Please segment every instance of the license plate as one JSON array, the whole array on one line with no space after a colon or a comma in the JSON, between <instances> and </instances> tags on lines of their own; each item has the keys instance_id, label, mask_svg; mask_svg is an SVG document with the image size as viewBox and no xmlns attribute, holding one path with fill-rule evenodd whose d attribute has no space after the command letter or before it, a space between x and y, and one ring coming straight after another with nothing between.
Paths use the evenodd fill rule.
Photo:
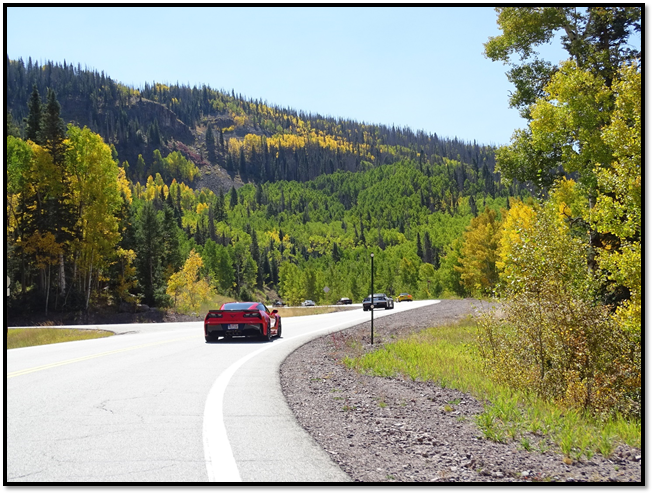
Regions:
<instances>
[{"instance_id":1,"label":"license plate","mask_svg":"<svg viewBox=\"0 0 654 495\"><path fill-rule=\"evenodd\" d=\"M239 326L238 324L228 324L228 330L238 330Z\"/></svg>"}]
</instances>

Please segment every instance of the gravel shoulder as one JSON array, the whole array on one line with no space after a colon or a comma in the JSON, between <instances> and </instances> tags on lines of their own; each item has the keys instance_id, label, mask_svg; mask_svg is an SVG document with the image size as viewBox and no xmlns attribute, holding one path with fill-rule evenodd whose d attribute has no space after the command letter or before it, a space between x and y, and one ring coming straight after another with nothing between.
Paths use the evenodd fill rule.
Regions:
<instances>
[{"instance_id":1,"label":"gravel shoulder","mask_svg":"<svg viewBox=\"0 0 654 495\"><path fill-rule=\"evenodd\" d=\"M280 368L282 390L299 423L355 482L373 483L388 482L497 482L504 483L525 481L642 483L641 450L625 446L618 447L609 460L597 454L592 459L566 464L561 453L524 450L516 441L500 444L485 440L473 418L483 411L483 405L471 395L441 387L433 383L362 375L348 369L341 364L342 357L354 352L348 343L355 338L370 349L370 325L366 323L312 341L299 348L288 357ZM375 348L423 329L454 322L474 312L489 308L480 301L468 300L444 300L437 304L375 320Z\"/></svg>"}]
</instances>

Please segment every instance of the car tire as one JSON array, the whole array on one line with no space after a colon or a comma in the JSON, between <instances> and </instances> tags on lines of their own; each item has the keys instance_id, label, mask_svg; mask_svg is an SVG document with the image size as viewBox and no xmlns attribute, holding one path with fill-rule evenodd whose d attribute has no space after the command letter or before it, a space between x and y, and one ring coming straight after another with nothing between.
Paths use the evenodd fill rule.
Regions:
<instances>
[{"instance_id":1,"label":"car tire","mask_svg":"<svg viewBox=\"0 0 654 495\"><path fill-rule=\"evenodd\" d=\"M266 342L270 342L272 340L271 338L270 331L270 327L268 327L265 335L262 334L262 335L261 339ZM265 329L262 326L262 331Z\"/></svg>"},{"instance_id":2,"label":"car tire","mask_svg":"<svg viewBox=\"0 0 654 495\"><path fill-rule=\"evenodd\" d=\"M206 344L207 343L214 343L218 341L218 336L214 334L210 333L208 333L205 337Z\"/></svg>"},{"instance_id":3,"label":"car tire","mask_svg":"<svg viewBox=\"0 0 654 495\"><path fill-rule=\"evenodd\" d=\"M277 336L277 338L281 338L282 334L282 326L281 321L278 321Z\"/></svg>"}]
</instances>

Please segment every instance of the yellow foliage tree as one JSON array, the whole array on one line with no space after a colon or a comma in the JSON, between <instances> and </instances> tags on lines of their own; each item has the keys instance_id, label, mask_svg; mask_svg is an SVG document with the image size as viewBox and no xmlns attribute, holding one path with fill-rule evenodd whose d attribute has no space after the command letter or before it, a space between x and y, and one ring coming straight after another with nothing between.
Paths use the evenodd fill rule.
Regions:
<instances>
[{"instance_id":1,"label":"yellow foliage tree","mask_svg":"<svg viewBox=\"0 0 654 495\"><path fill-rule=\"evenodd\" d=\"M205 203L198 203L196 207L196 212L198 215L202 215L204 211L205 211L209 209L209 205Z\"/></svg>"},{"instance_id":2,"label":"yellow foliage tree","mask_svg":"<svg viewBox=\"0 0 654 495\"><path fill-rule=\"evenodd\" d=\"M499 274L501 280L505 280L510 277L513 272L515 267L511 262L513 246L527 242L525 235L533 226L536 214L533 208L516 199L512 204L510 209L506 214L499 237L498 252L498 259L496 263Z\"/></svg>"},{"instance_id":3,"label":"yellow foliage tree","mask_svg":"<svg viewBox=\"0 0 654 495\"><path fill-rule=\"evenodd\" d=\"M492 290L499 280L497 267L501 222L497 217L498 213L486 207L485 211L471 221L470 225L464 233L464 242L462 250L462 256L459 260L460 266L453 267L461 273L461 281L465 288L474 294L481 294Z\"/></svg>"},{"instance_id":4,"label":"yellow foliage tree","mask_svg":"<svg viewBox=\"0 0 654 495\"><path fill-rule=\"evenodd\" d=\"M596 203L591 212L590 223L600 233L613 235L618 241L602 250L598 256L599 265L606 272L609 285L627 287L630 297L619 306L616 312L616 319L629 333L634 342L640 346L641 322L641 266L642 193L641 186L641 116L642 106L641 75L640 70L635 66L624 66L619 73L619 79L612 88L618 94L610 125L603 129L602 140L611 147L614 159L609 168L596 167L599 192Z\"/></svg>"},{"instance_id":5,"label":"yellow foliage tree","mask_svg":"<svg viewBox=\"0 0 654 495\"><path fill-rule=\"evenodd\" d=\"M117 286L117 292L121 300L130 303L138 303L139 301L137 297L133 295L130 291L138 285L136 268L134 266L134 262L136 258L136 254L132 249L127 250L119 247L116 252L117 258L117 263L119 263L120 270L118 275Z\"/></svg>"},{"instance_id":6,"label":"yellow foliage tree","mask_svg":"<svg viewBox=\"0 0 654 495\"><path fill-rule=\"evenodd\" d=\"M174 306L179 313L197 313L201 304L209 299L213 294L213 290L209 284L205 279L201 278L199 272L203 265L202 257L193 250L192 250L182 269L171 276L168 282L166 293L173 298Z\"/></svg>"},{"instance_id":7,"label":"yellow foliage tree","mask_svg":"<svg viewBox=\"0 0 654 495\"><path fill-rule=\"evenodd\" d=\"M117 215L123 203L121 193L126 187L125 178L111 154L111 149L98 134L93 133L87 128L81 129L72 125L68 128L70 150L67 159L67 165L70 175L71 201L79 215L77 227L82 235L74 241L72 246L77 265L78 274L84 277L87 308L90 301L93 277L99 282L103 276L102 272L107 269L116 254L116 247L121 237Z\"/></svg>"}]
</instances>

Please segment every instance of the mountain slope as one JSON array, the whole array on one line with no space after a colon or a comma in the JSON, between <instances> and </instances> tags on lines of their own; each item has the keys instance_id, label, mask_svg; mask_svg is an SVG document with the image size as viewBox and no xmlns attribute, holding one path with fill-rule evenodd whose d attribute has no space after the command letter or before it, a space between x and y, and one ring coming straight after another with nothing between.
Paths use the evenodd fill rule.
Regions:
<instances>
[{"instance_id":1,"label":"mountain slope","mask_svg":"<svg viewBox=\"0 0 654 495\"><path fill-rule=\"evenodd\" d=\"M158 148L164 157L177 150L200 169L195 186L209 188L215 192L248 182L260 183L279 180L305 181L340 170L355 172L404 159L414 160L419 164L444 164L446 158L468 165L488 177L494 172L494 151L491 147L461 142L403 128L369 125L349 120L329 118L281 108L209 88L147 84L140 90L122 85L104 74L64 64L48 63L41 65L6 59L7 108L16 123L27 117L27 103L34 84L42 97L49 87L56 91L64 121L87 126L115 147L118 161L129 163L128 178L143 183L153 168L153 154ZM143 158L146 170L138 172L135 167L140 154ZM465 176L458 179L463 184Z\"/></svg>"}]
</instances>

